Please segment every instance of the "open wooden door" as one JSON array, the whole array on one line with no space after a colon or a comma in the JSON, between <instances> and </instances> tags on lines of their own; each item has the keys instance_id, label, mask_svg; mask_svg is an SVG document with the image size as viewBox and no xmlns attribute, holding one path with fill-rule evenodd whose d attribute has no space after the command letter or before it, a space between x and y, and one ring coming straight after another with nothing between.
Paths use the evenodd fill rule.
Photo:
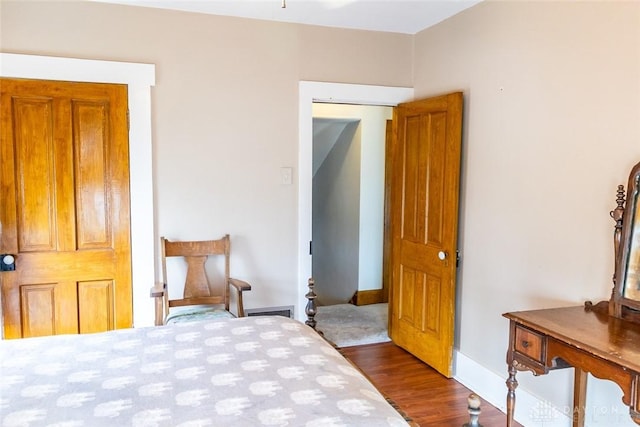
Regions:
<instances>
[{"instance_id":1,"label":"open wooden door","mask_svg":"<svg viewBox=\"0 0 640 427\"><path fill-rule=\"evenodd\" d=\"M389 334L394 343L410 352L446 376L451 378L454 331L457 235L462 111L462 93L455 93L429 99L401 104L393 110L393 159L391 209L391 286L389 322Z\"/></svg>"},{"instance_id":2,"label":"open wooden door","mask_svg":"<svg viewBox=\"0 0 640 427\"><path fill-rule=\"evenodd\" d=\"M6 79L0 79L0 254L15 255L15 271L0 271L3 329L4 338L18 338L44 335L94 332L132 326L132 307L127 102L127 86L117 85Z\"/></svg>"}]
</instances>

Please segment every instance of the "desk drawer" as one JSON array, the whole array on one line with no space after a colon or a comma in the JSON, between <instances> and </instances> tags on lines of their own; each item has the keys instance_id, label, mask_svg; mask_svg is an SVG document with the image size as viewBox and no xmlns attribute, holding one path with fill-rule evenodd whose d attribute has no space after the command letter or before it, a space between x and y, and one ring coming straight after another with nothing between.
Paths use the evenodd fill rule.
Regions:
<instances>
[{"instance_id":1,"label":"desk drawer","mask_svg":"<svg viewBox=\"0 0 640 427\"><path fill-rule=\"evenodd\" d=\"M543 348L544 336L539 334L519 325L515 325L515 337L514 350L536 361L543 363Z\"/></svg>"}]
</instances>

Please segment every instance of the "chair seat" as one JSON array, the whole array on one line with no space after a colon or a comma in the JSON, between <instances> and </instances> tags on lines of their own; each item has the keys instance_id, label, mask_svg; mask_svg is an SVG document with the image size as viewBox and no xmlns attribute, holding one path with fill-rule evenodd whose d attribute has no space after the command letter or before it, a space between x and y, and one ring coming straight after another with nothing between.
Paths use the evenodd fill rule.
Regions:
<instances>
[{"instance_id":1,"label":"chair seat","mask_svg":"<svg viewBox=\"0 0 640 427\"><path fill-rule=\"evenodd\" d=\"M207 307L202 307L200 308L190 308L186 310L174 311L167 318L165 324L179 323L197 321L234 318L235 316L231 313L223 308Z\"/></svg>"}]
</instances>

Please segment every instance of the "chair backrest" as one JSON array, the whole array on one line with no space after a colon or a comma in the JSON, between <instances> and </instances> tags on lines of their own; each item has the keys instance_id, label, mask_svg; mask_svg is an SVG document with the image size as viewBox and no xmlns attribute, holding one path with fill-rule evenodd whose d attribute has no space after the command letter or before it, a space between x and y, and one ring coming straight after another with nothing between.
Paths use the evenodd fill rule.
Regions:
<instances>
[{"instance_id":1,"label":"chair backrest","mask_svg":"<svg viewBox=\"0 0 640 427\"><path fill-rule=\"evenodd\" d=\"M228 290L229 274L230 242L229 234L220 239L203 241L170 241L161 236L162 267L163 279L166 289L164 296L165 314L169 313L169 307L197 305L224 304L225 310L229 311L229 294ZM186 274L182 298L176 299L169 299L169 287L167 271L167 258L178 257L183 258L186 264ZM207 260L215 256L224 257L224 282L222 286L212 287L205 266Z\"/></svg>"}]
</instances>

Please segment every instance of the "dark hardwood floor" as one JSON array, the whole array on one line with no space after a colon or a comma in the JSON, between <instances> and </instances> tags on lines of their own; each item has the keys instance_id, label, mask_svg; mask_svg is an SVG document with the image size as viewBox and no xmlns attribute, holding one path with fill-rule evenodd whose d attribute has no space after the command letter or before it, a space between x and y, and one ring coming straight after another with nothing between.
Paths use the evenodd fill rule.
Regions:
<instances>
[{"instance_id":1,"label":"dark hardwood floor","mask_svg":"<svg viewBox=\"0 0 640 427\"><path fill-rule=\"evenodd\" d=\"M394 401L396 405L418 425L424 427L460 427L469 422L467 399L471 391L453 379L448 379L404 350L390 342L343 348L339 350L365 373L379 390L388 398ZM506 425L506 415L482 399L480 421L484 427L502 427Z\"/></svg>"}]
</instances>

